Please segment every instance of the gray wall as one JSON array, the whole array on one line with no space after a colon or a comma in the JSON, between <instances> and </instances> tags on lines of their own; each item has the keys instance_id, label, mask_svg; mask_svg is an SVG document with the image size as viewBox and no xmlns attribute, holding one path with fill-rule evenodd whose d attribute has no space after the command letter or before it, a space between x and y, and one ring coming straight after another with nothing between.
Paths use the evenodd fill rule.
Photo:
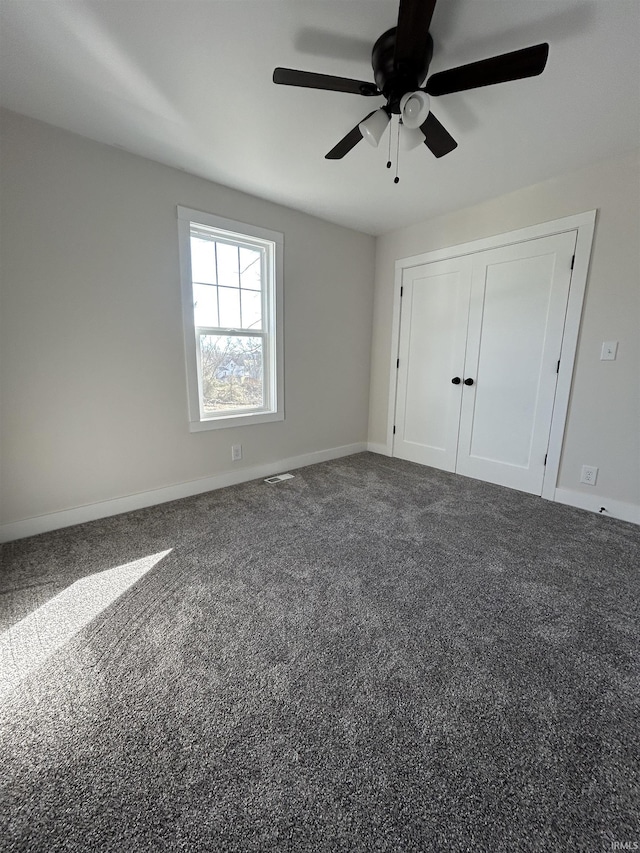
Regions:
<instances>
[{"instance_id":1,"label":"gray wall","mask_svg":"<svg viewBox=\"0 0 640 853\"><path fill-rule=\"evenodd\" d=\"M207 477L307 453L367 441L367 430L375 239L5 111L2 115L2 291L0 336L2 524ZM176 210L179 204L285 233L285 370L286 418L284 422L195 433L189 433L181 319ZM241 441L244 461L231 464L230 447Z\"/></svg>"},{"instance_id":2,"label":"gray wall","mask_svg":"<svg viewBox=\"0 0 640 853\"><path fill-rule=\"evenodd\" d=\"M598 208L597 222L584 307L558 486L590 497L594 488L579 483L582 464L599 466L596 494L636 506L640 504L640 159L637 151L624 155L458 212L392 232L378 238L377 247L369 438L372 443L385 443L390 381L390 358L394 269L396 260ZM619 340L618 359L614 362L600 362L601 345L604 340Z\"/></svg>"},{"instance_id":3,"label":"gray wall","mask_svg":"<svg viewBox=\"0 0 640 853\"><path fill-rule=\"evenodd\" d=\"M373 238L235 191L11 113L2 112L0 364L2 524L275 462L292 457L367 441L376 445L385 441L389 387L392 294L395 260L595 208L598 216L559 482L559 487L592 496L593 490L578 483L581 464L599 465L598 494L638 506L640 499L640 160L637 151L447 216ZM188 430L175 211L177 203L285 233L285 361L286 421L192 434ZM617 362L599 362L601 342L620 340ZM230 446L242 442L244 461L231 464Z\"/></svg>"}]
</instances>

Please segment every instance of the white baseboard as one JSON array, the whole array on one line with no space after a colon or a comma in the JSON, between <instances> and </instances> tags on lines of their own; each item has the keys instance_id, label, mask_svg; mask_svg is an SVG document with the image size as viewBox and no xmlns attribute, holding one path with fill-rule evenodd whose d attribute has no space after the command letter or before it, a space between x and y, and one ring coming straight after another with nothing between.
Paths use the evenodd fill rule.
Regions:
<instances>
[{"instance_id":1,"label":"white baseboard","mask_svg":"<svg viewBox=\"0 0 640 853\"><path fill-rule=\"evenodd\" d=\"M608 498L604 498L598 495L591 495L567 489L556 489L553 499L557 502L627 521L640 525L640 506ZM385 444L368 442L366 447L369 451L387 456L391 456ZM600 511L604 506L604 511Z\"/></svg>"},{"instance_id":2,"label":"white baseboard","mask_svg":"<svg viewBox=\"0 0 640 853\"><path fill-rule=\"evenodd\" d=\"M595 495L591 495L576 491L565 489L555 489L554 500L561 503L637 524L640 524L640 506Z\"/></svg>"},{"instance_id":3,"label":"white baseboard","mask_svg":"<svg viewBox=\"0 0 640 853\"><path fill-rule=\"evenodd\" d=\"M235 471L139 493L9 523L0 526L0 543L7 542L30 536L183 498L252 480L263 478L294 469L362 452L367 450L366 441L309 453Z\"/></svg>"},{"instance_id":4,"label":"white baseboard","mask_svg":"<svg viewBox=\"0 0 640 853\"><path fill-rule=\"evenodd\" d=\"M300 455L265 464L131 495L0 525L0 543L22 538L191 496L294 469L362 452L366 450L383 455L389 455L386 445L372 442L361 442ZM603 514L640 525L640 506L567 489L555 489L554 501L598 513L605 506Z\"/></svg>"},{"instance_id":5,"label":"white baseboard","mask_svg":"<svg viewBox=\"0 0 640 853\"><path fill-rule=\"evenodd\" d=\"M373 442L368 442L366 448L368 451L387 456L391 455L388 450L386 444L379 443Z\"/></svg>"}]
</instances>

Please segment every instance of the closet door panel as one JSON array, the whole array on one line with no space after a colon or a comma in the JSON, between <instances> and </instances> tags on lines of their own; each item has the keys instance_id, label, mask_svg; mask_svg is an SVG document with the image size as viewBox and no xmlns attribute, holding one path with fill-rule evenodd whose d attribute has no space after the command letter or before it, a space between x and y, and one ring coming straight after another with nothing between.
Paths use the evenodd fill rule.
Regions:
<instances>
[{"instance_id":1,"label":"closet door panel","mask_svg":"<svg viewBox=\"0 0 640 853\"><path fill-rule=\"evenodd\" d=\"M571 259L575 244L575 233L557 235L482 253L474 257L465 378L473 380L474 385L464 386L461 414L457 469L460 473L540 495L544 474L544 462L549 435L570 279Z\"/></svg>"},{"instance_id":2,"label":"closet door panel","mask_svg":"<svg viewBox=\"0 0 640 853\"><path fill-rule=\"evenodd\" d=\"M406 270L404 274L395 427L394 456L451 471L455 470L462 384L452 384L452 378L461 378L464 364L471 274L470 258L457 258Z\"/></svg>"}]
</instances>

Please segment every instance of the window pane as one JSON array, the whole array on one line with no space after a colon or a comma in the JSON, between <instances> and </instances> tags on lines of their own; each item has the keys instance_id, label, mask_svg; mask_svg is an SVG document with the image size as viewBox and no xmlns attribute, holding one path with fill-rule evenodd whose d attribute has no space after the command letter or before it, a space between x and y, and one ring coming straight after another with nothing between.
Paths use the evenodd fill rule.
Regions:
<instances>
[{"instance_id":1,"label":"window pane","mask_svg":"<svg viewBox=\"0 0 640 853\"><path fill-rule=\"evenodd\" d=\"M262 330L262 299L260 291L246 290L241 290L242 324L240 328Z\"/></svg>"},{"instance_id":2,"label":"window pane","mask_svg":"<svg viewBox=\"0 0 640 853\"><path fill-rule=\"evenodd\" d=\"M193 283L194 312L194 320L196 326L219 326L218 320L217 287L210 285Z\"/></svg>"},{"instance_id":3,"label":"window pane","mask_svg":"<svg viewBox=\"0 0 640 853\"><path fill-rule=\"evenodd\" d=\"M261 408L264 404L263 355L263 341L261 337L210 335L202 334L200 338L200 347L202 390L202 405L205 412L211 414L222 411L244 408Z\"/></svg>"},{"instance_id":4,"label":"window pane","mask_svg":"<svg viewBox=\"0 0 640 853\"><path fill-rule=\"evenodd\" d=\"M240 328L240 292L237 288L223 287L218 287L219 295L220 327L225 328Z\"/></svg>"},{"instance_id":5,"label":"window pane","mask_svg":"<svg viewBox=\"0 0 640 853\"><path fill-rule=\"evenodd\" d=\"M216 283L215 242L198 238L191 236L191 256L192 278L194 282Z\"/></svg>"},{"instance_id":6,"label":"window pane","mask_svg":"<svg viewBox=\"0 0 640 853\"><path fill-rule=\"evenodd\" d=\"M249 289L261 290L261 261L262 253L258 250L240 247L240 263L241 287Z\"/></svg>"},{"instance_id":7,"label":"window pane","mask_svg":"<svg viewBox=\"0 0 640 853\"><path fill-rule=\"evenodd\" d=\"M217 243L218 284L229 287L239 287L238 246L222 243Z\"/></svg>"}]
</instances>

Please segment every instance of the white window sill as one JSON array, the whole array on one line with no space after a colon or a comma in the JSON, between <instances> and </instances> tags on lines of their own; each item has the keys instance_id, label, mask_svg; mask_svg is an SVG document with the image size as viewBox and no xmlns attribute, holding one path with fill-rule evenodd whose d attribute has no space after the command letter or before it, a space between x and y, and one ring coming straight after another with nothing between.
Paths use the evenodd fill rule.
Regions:
<instances>
[{"instance_id":1,"label":"white window sill","mask_svg":"<svg viewBox=\"0 0 640 853\"><path fill-rule=\"evenodd\" d=\"M196 421L191 421L189 425L190 432L196 432L240 426L246 426L284 420L284 412L249 412L237 415L220 416Z\"/></svg>"}]
</instances>

